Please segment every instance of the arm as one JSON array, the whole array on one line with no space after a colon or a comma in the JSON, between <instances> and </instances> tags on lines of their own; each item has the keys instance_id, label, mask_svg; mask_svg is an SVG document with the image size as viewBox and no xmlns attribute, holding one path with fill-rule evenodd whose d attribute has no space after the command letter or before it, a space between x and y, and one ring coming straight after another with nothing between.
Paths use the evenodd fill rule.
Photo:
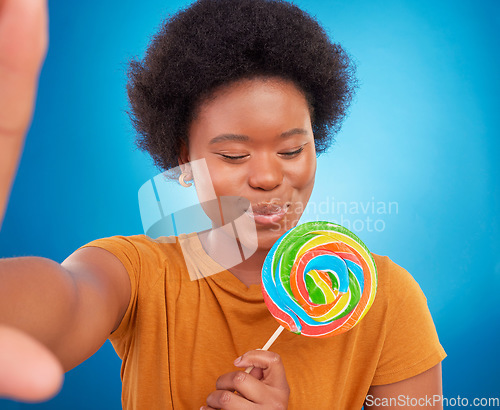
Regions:
<instances>
[{"instance_id":1,"label":"arm","mask_svg":"<svg viewBox=\"0 0 500 410\"><path fill-rule=\"evenodd\" d=\"M46 1L0 0L0 227L1 227L11 185L14 177L26 132L30 122L39 70L45 54L47 45L47 20ZM48 398L57 392L62 382L62 370L59 364L49 350L23 333L0 324L0 397L4 396L32 401Z\"/></svg>"},{"instance_id":2,"label":"arm","mask_svg":"<svg viewBox=\"0 0 500 410\"><path fill-rule=\"evenodd\" d=\"M108 252L97 248L84 248L76 252L60 265L47 259L34 257L0 260L0 323L23 331L43 344L56 356L66 372L94 354L118 325L126 310L130 297L130 284L126 270L118 259Z\"/></svg>"},{"instance_id":3,"label":"arm","mask_svg":"<svg viewBox=\"0 0 500 410\"><path fill-rule=\"evenodd\" d=\"M93 354L104 342L123 317L130 298L130 285L127 272L118 259L106 251L95 248L86 248L76 252L60 265L45 258L21 258L0 260L0 395L26 401L33 401L47 399L56 393L62 381L62 370L69 370ZM12 182L14 178L25 137L31 120L39 73L46 51L48 40L46 0L0 0L0 227L2 222Z\"/></svg>"},{"instance_id":4,"label":"arm","mask_svg":"<svg viewBox=\"0 0 500 410\"><path fill-rule=\"evenodd\" d=\"M442 409L442 389L441 362L439 364L424 372L416 376L392 384L376 386L372 386L368 392L364 407L367 410L374 410L381 409L390 410L411 409L423 407L437 409Z\"/></svg>"},{"instance_id":5,"label":"arm","mask_svg":"<svg viewBox=\"0 0 500 410\"><path fill-rule=\"evenodd\" d=\"M96 352L120 322L127 308L130 297L130 284L127 272L119 260L107 251L96 248L84 248L76 252L60 265L45 258L23 258L0 260L0 395L24 401L46 400L58 392L62 381L62 372L71 369Z\"/></svg>"}]
</instances>

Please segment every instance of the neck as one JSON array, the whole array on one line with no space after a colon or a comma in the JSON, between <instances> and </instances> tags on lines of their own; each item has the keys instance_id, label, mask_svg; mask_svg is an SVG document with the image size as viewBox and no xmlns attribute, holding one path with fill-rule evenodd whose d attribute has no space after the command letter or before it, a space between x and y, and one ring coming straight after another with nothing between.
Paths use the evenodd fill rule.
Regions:
<instances>
[{"instance_id":1,"label":"neck","mask_svg":"<svg viewBox=\"0 0 500 410\"><path fill-rule=\"evenodd\" d=\"M250 257L242 261L241 244L233 237L225 234L220 230L210 230L199 233L199 238L206 253L219 264L225 268L247 286L261 283L261 272L263 264L269 250L265 249L257 249Z\"/></svg>"},{"instance_id":2,"label":"neck","mask_svg":"<svg viewBox=\"0 0 500 410\"><path fill-rule=\"evenodd\" d=\"M247 286L261 283L261 272L263 264L269 250L262 250L258 249L251 257L245 260L239 264L229 269L228 270L236 277Z\"/></svg>"}]
</instances>

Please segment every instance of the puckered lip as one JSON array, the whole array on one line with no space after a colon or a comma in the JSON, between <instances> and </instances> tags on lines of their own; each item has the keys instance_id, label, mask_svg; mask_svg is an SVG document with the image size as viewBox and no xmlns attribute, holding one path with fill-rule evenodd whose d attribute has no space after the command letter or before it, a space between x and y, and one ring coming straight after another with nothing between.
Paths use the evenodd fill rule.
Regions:
<instances>
[{"instance_id":1,"label":"puckered lip","mask_svg":"<svg viewBox=\"0 0 500 410\"><path fill-rule=\"evenodd\" d=\"M262 201L261 202L253 204L244 212L253 219L256 223L264 225L274 224L284 218L285 215L290 207L290 202Z\"/></svg>"}]
</instances>

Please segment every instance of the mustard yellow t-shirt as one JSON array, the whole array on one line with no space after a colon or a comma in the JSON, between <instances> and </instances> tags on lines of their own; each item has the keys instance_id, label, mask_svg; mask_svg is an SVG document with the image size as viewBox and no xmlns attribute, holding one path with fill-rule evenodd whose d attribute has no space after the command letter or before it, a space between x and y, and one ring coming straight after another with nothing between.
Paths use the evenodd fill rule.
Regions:
<instances>
[{"instance_id":1,"label":"mustard yellow t-shirt","mask_svg":"<svg viewBox=\"0 0 500 410\"><path fill-rule=\"evenodd\" d=\"M221 267L205 253L196 234L165 240L153 240L143 235L101 239L86 245L106 249L120 259L129 273L131 284L131 300L123 320L110 339L122 362L121 375L123 384L122 401L123 409L200 409L209 393L215 390L215 382L220 375L234 370L233 360L247 351L262 347L279 325L266 309L259 285L246 286L229 272ZM446 355L440 343L422 291L409 273L384 256L373 255L379 274L378 291L372 307L357 327L343 334L323 339L310 338L284 331L270 348L282 357L290 390L289 409L360 409L370 386L393 383L416 375L438 364ZM185 258L199 270L199 279L193 280L186 267Z\"/></svg>"}]
</instances>

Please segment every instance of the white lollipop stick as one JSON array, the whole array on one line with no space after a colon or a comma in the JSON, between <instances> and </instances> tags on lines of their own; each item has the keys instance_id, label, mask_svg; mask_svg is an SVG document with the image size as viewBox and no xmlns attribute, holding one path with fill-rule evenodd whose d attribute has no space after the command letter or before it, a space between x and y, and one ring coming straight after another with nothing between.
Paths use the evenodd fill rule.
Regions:
<instances>
[{"instance_id":1,"label":"white lollipop stick","mask_svg":"<svg viewBox=\"0 0 500 410\"><path fill-rule=\"evenodd\" d=\"M280 325L278 328L270 338L265 344L261 350L267 351L278 337L284 329L284 327ZM245 371L245 373L250 373L254 366L249 366Z\"/></svg>"}]
</instances>

